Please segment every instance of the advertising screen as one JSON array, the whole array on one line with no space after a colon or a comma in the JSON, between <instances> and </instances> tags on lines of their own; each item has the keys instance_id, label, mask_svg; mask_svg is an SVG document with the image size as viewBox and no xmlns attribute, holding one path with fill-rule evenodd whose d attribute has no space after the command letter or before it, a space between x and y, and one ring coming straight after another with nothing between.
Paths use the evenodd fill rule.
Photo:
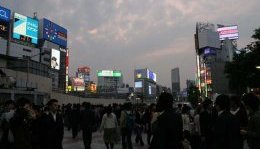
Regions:
<instances>
[{"instance_id":1,"label":"advertising screen","mask_svg":"<svg viewBox=\"0 0 260 149\"><path fill-rule=\"evenodd\" d=\"M60 70L60 51L55 49L52 49L51 60L51 68L58 70Z\"/></svg>"},{"instance_id":2,"label":"advertising screen","mask_svg":"<svg viewBox=\"0 0 260 149\"><path fill-rule=\"evenodd\" d=\"M98 71L98 77L121 77L122 75L121 71L117 71L107 70L102 70Z\"/></svg>"},{"instance_id":3,"label":"advertising screen","mask_svg":"<svg viewBox=\"0 0 260 149\"><path fill-rule=\"evenodd\" d=\"M33 44L37 44L38 42L38 20L33 19L19 14L17 13L15 13L14 16L13 33L13 38L16 39L26 42L33 43Z\"/></svg>"},{"instance_id":4,"label":"advertising screen","mask_svg":"<svg viewBox=\"0 0 260 149\"><path fill-rule=\"evenodd\" d=\"M2 37L6 39L8 38L9 24L8 22L2 21L0 19L0 37Z\"/></svg>"},{"instance_id":5,"label":"advertising screen","mask_svg":"<svg viewBox=\"0 0 260 149\"><path fill-rule=\"evenodd\" d=\"M84 91L85 90L85 86L84 79L77 78L73 78L72 82L73 90L76 91Z\"/></svg>"},{"instance_id":6,"label":"advertising screen","mask_svg":"<svg viewBox=\"0 0 260 149\"><path fill-rule=\"evenodd\" d=\"M238 26L236 25L233 26L223 27L217 29L217 31L219 34L219 39L221 40L225 40L226 38L231 40L236 39L240 38L239 37Z\"/></svg>"},{"instance_id":7,"label":"advertising screen","mask_svg":"<svg viewBox=\"0 0 260 149\"><path fill-rule=\"evenodd\" d=\"M204 54L205 56L209 56L216 55L216 50L211 48L205 48L204 50Z\"/></svg>"},{"instance_id":8,"label":"advertising screen","mask_svg":"<svg viewBox=\"0 0 260 149\"><path fill-rule=\"evenodd\" d=\"M7 22L11 21L10 20L10 16L11 12L10 10L0 6L0 20Z\"/></svg>"},{"instance_id":9,"label":"advertising screen","mask_svg":"<svg viewBox=\"0 0 260 149\"><path fill-rule=\"evenodd\" d=\"M147 69L138 69L136 70L135 71L135 79L147 78L148 74L147 76Z\"/></svg>"},{"instance_id":10,"label":"advertising screen","mask_svg":"<svg viewBox=\"0 0 260 149\"><path fill-rule=\"evenodd\" d=\"M156 74L149 70L147 70L147 73L148 79L154 80L152 81L156 82Z\"/></svg>"},{"instance_id":11,"label":"advertising screen","mask_svg":"<svg viewBox=\"0 0 260 149\"><path fill-rule=\"evenodd\" d=\"M88 74L90 73L90 68L86 66L82 67L80 67L78 68L78 72Z\"/></svg>"},{"instance_id":12,"label":"advertising screen","mask_svg":"<svg viewBox=\"0 0 260 149\"><path fill-rule=\"evenodd\" d=\"M135 82L135 88L142 88L143 87L142 83L143 85L142 81L139 81Z\"/></svg>"},{"instance_id":13,"label":"advertising screen","mask_svg":"<svg viewBox=\"0 0 260 149\"><path fill-rule=\"evenodd\" d=\"M64 28L44 18L43 21L43 38L47 40L62 46L66 48L67 46L67 30Z\"/></svg>"}]
</instances>

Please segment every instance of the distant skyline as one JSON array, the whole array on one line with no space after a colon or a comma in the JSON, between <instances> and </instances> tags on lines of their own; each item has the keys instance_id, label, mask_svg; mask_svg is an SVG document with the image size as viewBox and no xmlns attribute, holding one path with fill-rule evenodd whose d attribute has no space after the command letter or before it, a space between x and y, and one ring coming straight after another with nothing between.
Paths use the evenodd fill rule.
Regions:
<instances>
[{"instance_id":1,"label":"distant skyline","mask_svg":"<svg viewBox=\"0 0 260 149\"><path fill-rule=\"evenodd\" d=\"M0 5L10 9L14 12L29 16L33 16L33 12L37 12L39 18L46 18L68 29L68 46L70 49L70 75L75 75L78 66L89 66L91 69L91 78L97 81L96 74L96 70L122 70L124 82L133 86L134 84L134 70L140 68L148 68L157 74L158 83L171 88L171 69L179 66L180 72L181 88L186 87L186 80L190 79L194 80L196 68L194 41L194 37L196 22L207 22L215 24L232 25L238 25L239 33L238 48L244 47L253 40L251 36L256 28L260 27L260 15L259 11L260 1L256 0L244 1L246 0L222 0L220 1L190 0L100 0L1 0Z\"/></svg>"}]
</instances>

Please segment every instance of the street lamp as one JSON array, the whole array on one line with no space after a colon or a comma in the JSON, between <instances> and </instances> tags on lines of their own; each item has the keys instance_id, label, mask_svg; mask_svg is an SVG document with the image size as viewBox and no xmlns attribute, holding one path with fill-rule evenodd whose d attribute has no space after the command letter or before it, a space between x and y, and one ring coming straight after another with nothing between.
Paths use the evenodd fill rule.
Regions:
<instances>
[{"instance_id":1,"label":"street lamp","mask_svg":"<svg viewBox=\"0 0 260 149\"><path fill-rule=\"evenodd\" d=\"M260 69L260 65L255 67L258 69Z\"/></svg>"}]
</instances>

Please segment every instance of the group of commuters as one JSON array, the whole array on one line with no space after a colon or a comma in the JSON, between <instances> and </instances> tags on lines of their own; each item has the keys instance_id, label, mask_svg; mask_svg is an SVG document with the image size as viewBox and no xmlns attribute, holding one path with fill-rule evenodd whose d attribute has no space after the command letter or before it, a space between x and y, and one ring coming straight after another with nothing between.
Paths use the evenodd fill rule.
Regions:
<instances>
[{"instance_id":1,"label":"group of commuters","mask_svg":"<svg viewBox=\"0 0 260 149\"><path fill-rule=\"evenodd\" d=\"M92 133L98 131L103 134L104 146L108 149L113 149L116 143L122 142L122 149L132 149L133 145L132 138L134 138L135 143L141 146L148 143L149 149L260 149L260 121L259 98L252 93L246 94L241 97L235 96L220 95L213 101L207 98L193 110L188 106L182 105L177 108L173 108L173 98L171 94L164 92L160 96L156 104L138 106L127 103L120 105L115 104L107 106L98 105L94 106L89 103L84 102L82 105L78 104L71 105L71 104L60 106L56 99L52 99L44 106L34 106L27 98L21 98L15 102L11 100L5 102L3 110L1 110L0 121L0 148L7 149L63 149L62 144L64 133L64 127L72 131L72 138L77 139L79 130L82 130L82 137L85 149L91 149Z\"/></svg>"}]
</instances>

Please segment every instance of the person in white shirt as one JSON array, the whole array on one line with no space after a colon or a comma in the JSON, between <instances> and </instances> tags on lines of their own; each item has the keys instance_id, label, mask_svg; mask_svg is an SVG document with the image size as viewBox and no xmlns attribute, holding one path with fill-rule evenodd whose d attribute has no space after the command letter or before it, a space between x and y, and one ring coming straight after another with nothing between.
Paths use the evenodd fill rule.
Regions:
<instances>
[{"instance_id":1,"label":"person in white shirt","mask_svg":"<svg viewBox=\"0 0 260 149\"><path fill-rule=\"evenodd\" d=\"M113 112L112 114L112 108L113 107L109 106L107 107L106 108L106 113L103 115L101 124L100 129L100 131L104 130L103 138L107 149L113 149L115 142L116 144L117 138L117 129L118 125L116 116Z\"/></svg>"}]
</instances>

